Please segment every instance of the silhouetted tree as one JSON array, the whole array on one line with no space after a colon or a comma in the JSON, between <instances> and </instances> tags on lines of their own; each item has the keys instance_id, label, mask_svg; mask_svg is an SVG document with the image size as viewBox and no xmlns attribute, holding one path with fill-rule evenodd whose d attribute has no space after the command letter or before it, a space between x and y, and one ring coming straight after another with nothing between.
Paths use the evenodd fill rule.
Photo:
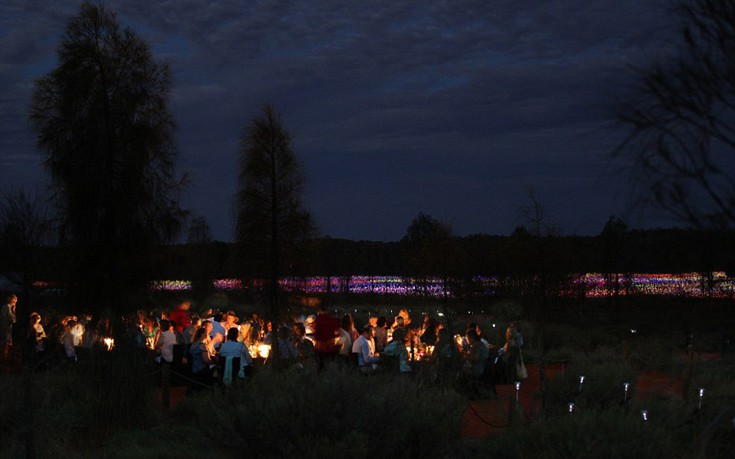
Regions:
<instances>
[{"instance_id":1,"label":"silhouetted tree","mask_svg":"<svg viewBox=\"0 0 735 459\"><path fill-rule=\"evenodd\" d=\"M633 159L633 175L651 192L635 192L637 196L646 198L679 220L698 228L719 229L735 227L735 179L733 166L735 147L735 5L732 1L712 0L675 1L680 23L678 52L648 68L638 70L639 78L634 94L626 97L615 109L617 117L630 133L614 153Z\"/></svg>"},{"instance_id":2,"label":"silhouetted tree","mask_svg":"<svg viewBox=\"0 0 735 459\"><path fill-rule=\"evenodd\" d=\"M199 216L193 218L189 227L187 238L187 243L189 254L194 256L194 262L190 264L190 275L192 279L194 288L198 292L206 294L213 289L212 280L213 282L214 255L211 244L212 240L210 227L204 217Z\"/></svg>"},{"instance_id":3,"label":"silhouetted tree","mask_svg":"<svg viewBox=\"0 0 735 459\"><path fill-rule=\"evenodd\" d=\"M151 247L168 240L179 230L183 215L177 198L184 182L175 175L174 125L167 104L171 87L169 67L155 62L147 44L129 29L121 30L115 14L101 6L84 2L78 15L69 22L58 50L59 65L35 83L32 102L31 121L37 133L37 143L45 156L45 168L51 175L54 195L63 215L63 232L73 249L71 282L78 301L88 305L107 305L114 308L132 308L147 284Z\"/></svg>"},{"instance_id":4,"label":"silhouetted tree","mask_svg":"<svg viewBox=\"0 0 735 459\"><path fill-rule=\"evenodd\" d=\"M422 212L420 212L412 221L408 227L402 241L410 246L419 246L432 237L438 230L441 225L441 222L429 215Z\"/></svg>"},{"instance_id":5,"label":"silhouetted tree","mask_svg":"<svg viewBox=\"0 0 735 459\"><path fill-rule=\"evenodd\" d=\"M418 279L425 293L429 277L438 276L442 278L444 295L448 295L450 276L457 270L458 253L451 226L447 223L435 219L429 215L420 212L407 229L406 234L402 240L407 254L406 258L410 274Z\"/></svg>"},{"instance_id":6,"label":"silhouetted tree","mask_svg":"<svg viewBox=\"0 0 735 459\"><path fill-rule=\"evenodd\" d=\"M545 330L554 303L559 297L559 292L569 284L570 274L567 269L566 258L570 255L564 251L564 246L561 242L560 230L552 223L544 205L537 196L533 188L529 186L527 203L518 207L519 218L521 226L517 227L511 237L509 246L512 250L505 256L512 262L518 263L513 270L516 274L511 274L511 280L524 302L527 315L534 316L540 325L537 332L537 339L541 352L539 360L542 407L546 411L548 390L545 369L546 358L545 353Z\"/></svg>"},{"instance_id":7,"label":"silhouetted tree","mask_svg":"<svg viewBox=\"0 0 735 459\"><path fill-rule=\"evenodd\" d=\"M519 224L512 234L507 248L509 252L505 257L511 277L510 292L522 297L529 306L536 309L542 321L546 310L546 306L556 295L561 285L567 278L563 261L563 253L559 253L557 241L560 235L560 229L552 223L546 209L533 188L529 186L527 203L517 206Z\"/></svg>"},{"instance_id":8,"label":"silhouetted tree","mask_svg":"<svg viewBox=\"0 0 735 459\"><path fill-rule=\"evenodd\" d=\"M302 204L303 182L301 166L293 149L291 137L283 125L279 116L271 105L265 105L262 116L254 119L242 134L239 155L239 188L237 198L237 214L236 237L242 256L242 262L249 274L265 276L270 280L269 285L270 314L274 324L274 333L280 315L279 294L279 279L298 245L312 235L313 226L311 217Z\"/></svg>"},{"instance_id":9,"label":"silhouetted tree","mask_svg":"<svg viewBox=\"0 0 735 459\"><path fill-rule=\"evenodd\" d=\"M192 219L187 236L187 244L206 244L212 241L211 230L209 225L204 217L199 216Z\"/></svg>"},{"instance_id":10,"label":"silhouetted tree","mask_svg":"<svg viewBox=\"0 0 735 459\"><path fill-rule=\"evenodd\" d=\"M425 294L429 276L436 275L435 262L429 249L430 240L440 231L441 223L430 215L420 212L406 229L406 233L401 240L406 254L406 266L407 274L417 280Z\"/></svg>"}]
</instances>

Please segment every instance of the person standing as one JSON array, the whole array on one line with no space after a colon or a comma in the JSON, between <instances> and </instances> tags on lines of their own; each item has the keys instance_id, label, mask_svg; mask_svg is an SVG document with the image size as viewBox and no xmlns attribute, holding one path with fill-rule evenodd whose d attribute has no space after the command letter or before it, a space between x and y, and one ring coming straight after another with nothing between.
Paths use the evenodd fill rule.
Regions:
<instances>
[{"instance_id":1,"label":"person standing","mask_svg":"<svg viewBox=\"0 0 735 459\"><path fill-rule=\"evenodd\" d=\"M191 307L190 301L186 300L177 304L177 305L169 314L169 319L173 321L176 325L175 330L176 331L183 333L184 330L189 327L192 321L191 316L189 311Z\"/></svg>"},{"instance_id":2,"label":"person standing","mask_svg":"<svg viewBox=\"0 0 735 459\"><path fill-rule=\"evenodd\" d=\"M212 330L209 335L215 349L219 349L221 343L225 341L226 332L225 328L222 323L224 318L224 316L221 312L217 312L209 322L212 324Z\"/></svg>"},{"instance_id":3,"label":"person standing","mask_svg":"<svg viewBox=\"0 0 735 459\"><path fill-rule=\"evenodd\" d=\"M351 339L353 343L359 338L360 334L356 329L353 316L349 313L346 313L343 317L342 322L342 326L350 335Z\"/></svg>"},{"instance_id":4,"label":"person standing","mask_svg":"<svg viewBox=\"0 0 735 459\"><path fill-rule=\"evenodd\" d=\"M69 363L76 363L78 360L76 352L75 340L74 335L74 330L77 324L76 320L70 319L66 323L64 333L61 340L65 355Z\"/></svg>"},{"instance_id":5,"label":"person standing","mask_svg":"<svg viewBox=\"0 0 735 459\"><path fill-rule=\"evenodd\" d=\"M481 341L475 329L468 329L466 332L466 339L469 344L469 348L464 356L466 365L463 367L464 371L473 377L479 379L485 371L489 357L489 349Z\"/></svg>"},{"instance_id":6,"label":"person standing","mask_svg":"<svg viewBox=\"0 0 735 459\"><path fill-rule=\"evenodd\" d=\"M320 306L314 322L314 335L315 344L314 349L318 359L320 369L323 368L325 361L332 359L337 355L338 349L336 343L339 336L338 331L340 327L340 320L328 313L324 307Z\"/></svg>"},{"instance_id":7,"label":"person standing","mask_svg":"<svg viewBox=\"0 0 735 459\"><path fill-rule=\"evenodd\" d=\"M12 346L13 327L16 322L16 312L17 296L14 294L9 294L0 312L0 345L2 348L3 361L7 359L10 349Z\"/></svg>"},{"instance_id":8,"label":"person standing","mask_svg":"<svg viewBox=\"0 0 735 459\"><path fill-rule=\"evenodd\" d=\"M41 322L41 316L37 312L33 312L30 316L30 320L29 335L32 339L31 340L35 352L40 353L45 351L47 337L45 331Z\"/></svg>"},{"instance_id":9,"label":"person standing","mask_svg":"<svg viewBox=\"0 0 735 459\"><path fill-rule=\"evenodd\" d=\"M509 326L506 330L506 342L503 347L502 360L503 358L505 368L504 372L506 384L512 384L520 379L517 373L517 368L521 361L519 340L516 328Z\"/></svg>"},{"instance_id":10,"label":"person standing","mask_svg":"<svg viewBox=\"0 0 735 459\"><path fill-rule=\"evenodd\" d=\"M425 316L423 325L421 330L420 341L426 345L433 346L436 344L437 337L436 326L436 320L430 315Z\"/></svg>"},{"instance_id":11,"label":"person standing","mask_svg":"<svg viewBox=\"0 0 735 459\"><path fill-rule=\"evenodd\" d=\"M173 360L174 345L177 343L176 335L170 321L163 319L160 323L160 332L157 338L154 348L159 355L155 359L157 363L165 363L170 364Z\"/></svg>"},{"instance_id":12,"label":"person standing","mask_svg":"<svg viewBox=\"0 0 735 459\"><path fill-rule=\"evenodd\" d=\"M374 329L374 337L376 352L381 353L387 344L387 318L384 316L382 316L377 319L377 323Z\"/></svg>"}]
</instances>

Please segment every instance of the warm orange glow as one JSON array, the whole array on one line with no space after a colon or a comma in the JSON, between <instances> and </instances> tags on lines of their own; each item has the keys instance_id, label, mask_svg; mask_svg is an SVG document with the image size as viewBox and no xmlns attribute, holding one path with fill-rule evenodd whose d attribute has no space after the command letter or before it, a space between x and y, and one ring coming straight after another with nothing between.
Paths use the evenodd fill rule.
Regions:
<instances>
[{"instance_id":1,"label":"warm orange glow","mask_svg":"<svg viewBox=\"0 0 735 459\"><path fill-rule=\"evenodd\" d=\"M261 358L267 359L271 349L271 346L266 344L262 344L258 346L258 351Z\"/></svg>"},{"instance_id":2,"label":"warm orange glow","mask_svg":"<svg viewBox=\"0 0 735 459\"><path fill-rule=\"evenodd\" d=\"M271 349L271 345L259 343L255 343L248 346L248 350L252 358L256 358L260 357L266 359L267 359Z\"/></svg>"}]
</instances>

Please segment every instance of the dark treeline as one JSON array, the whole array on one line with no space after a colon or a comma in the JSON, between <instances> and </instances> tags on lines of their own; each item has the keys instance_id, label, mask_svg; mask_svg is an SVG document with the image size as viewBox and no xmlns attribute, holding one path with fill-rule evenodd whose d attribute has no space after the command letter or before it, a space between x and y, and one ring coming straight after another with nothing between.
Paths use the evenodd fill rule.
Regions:
<instances>
[{"instance_id":1,"label":"dark treeline","mask_svg":"<svg viewBox=\"0 0 735 459\"><path fill-rule=\"evenodd\" d=\"M615 273L637 272L656 273L700 272L718 271L735 272L735 232L708 232L678 229L630 230L613 234L604 232L596 236L533 236L521 229L508 236L478 235L451 238L455 258L444 269L418 273L413 262L414 250L406 241L392 242L358 241L325 237L306 243L283 271L286 276L417 275L448 276L459 278L480 275L524 275L538 273L583 273L590 272ZM251 277L232 243L214 241L205 243L172 245L159 247L152 279L186 279L205 285L215 278ZM63 278L65 252L61 249L42 248L44 263L39 267L38 278L53 280ZM12 273L14 263L7 247L0 247L0 270Z\"/></svg>"},{"instance_id":2,"label":"dark treeline","mask_svg":"<svg viewBox=\"0 0 735 459\"><path fill-rule=\"evenodd\" d=\"M449 270L451 276L496 275L509 275L539 271L566 273L605 272L638 272L661 273L722 271L735 272L735 232L717 233L678 229L657 229L653 230L634 230L615 235L602 234L595 236L533 236L521 230L510 236L474 235L452 238L457 256ZM394 242L358 241L328 238L315 239L286 270L286 275L303 276L399 275L411 276L416 274L411 266L412 250L405 241ZM239 277L230 243L213 242L204 246L181 245L164 248L162 254L172 262L161 266L161 276L169 278L192 278L198 271L206 276ZM445 272L435 271L430 275L441 276Z\"/></svg>"}]
</instances>

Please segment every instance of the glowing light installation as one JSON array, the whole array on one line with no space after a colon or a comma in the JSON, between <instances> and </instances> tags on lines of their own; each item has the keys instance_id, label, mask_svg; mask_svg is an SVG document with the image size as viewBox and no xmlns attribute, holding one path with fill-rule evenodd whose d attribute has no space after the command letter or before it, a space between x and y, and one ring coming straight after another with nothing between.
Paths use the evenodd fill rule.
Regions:
<instances>
[{"instance_id":1,"label":"glowing light installation","mask_svg":"<svg viewBox=\"0 0 735 459\"><path fill-rule=\"evenodd\" d=\"M663 274L650 274L640 273L626 274L616 273L612 274L590 273L572 276L570 281L555 292L559 296L582 296L593 298L617 295L650 295L692 297L735 298L735 278L728 277L725 272L715 272L708 276L697 273ZM279 280L281 288L289 292L300 292L306 294L317 294L329 291L356 294L373 294L382 295L452 297L456 294L451 289L445 292L442 278L430 278L423 280L397 276L372 276L358 275L338 277L289 277ZM504 287L512 283L512 279L495 276L477 276L470 280L477 295L488 296L497 296L501 294ZM246 286L241 279L217 279L212 282L215 289L227 291L250 289L259 290L263 285L263 280L252 280ZM152 283L151 288L156 291L187 291L192 289L192 282L184 280L161 280Z\"/></svg>"}]
</instances>

